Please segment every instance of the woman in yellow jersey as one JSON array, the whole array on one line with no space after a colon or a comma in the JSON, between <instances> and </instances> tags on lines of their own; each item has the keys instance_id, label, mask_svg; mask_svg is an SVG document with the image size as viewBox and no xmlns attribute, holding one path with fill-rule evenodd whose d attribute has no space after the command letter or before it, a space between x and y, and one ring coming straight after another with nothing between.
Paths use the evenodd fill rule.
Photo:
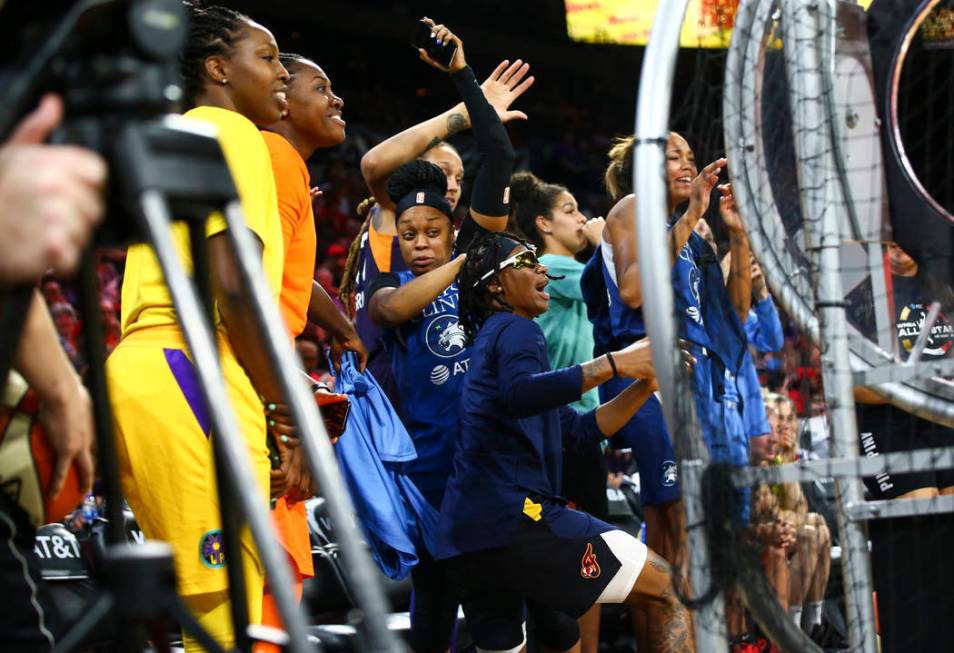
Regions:
<instances>
[{"instance_id":1,"label":"woman in yellow jersey","mask_svg":"<svg viewBox=\"0 0 954 653\"><path fill-rule=\"evenodd\" d=\"M180 593L201 624L221 643L230 648L233 640L222 537L214 475L209 422L185 343L155 255L147 245L129 247L122 293L122 340L107 362L124 492L147 537L168 542L173 546ZM287 72L279 61L277 44L269 31L242 14L219 7L197 8L187 3L190 14L189 36L179 62L190 117L214 125L237 187L248 226L259 242L265 273L277 301L281 285L283 249L275 186L269 154L257 126L276 122L284 109ZM207 235L216 304L216 328L224 377L265 503L269 479L265 413L260 396L268 402L281 401L280 387L255 336L254 318L246 312L249 300L227 240L224 218L217 213L208 220ZM250 622L260 621L263 581L263 569L248 534L244 533L242 561L246 575ZM177 224L173 234L181 257L190 265L187 229ZM187 651L200 648L186 635Z\"/></svg>"}]
</instances>

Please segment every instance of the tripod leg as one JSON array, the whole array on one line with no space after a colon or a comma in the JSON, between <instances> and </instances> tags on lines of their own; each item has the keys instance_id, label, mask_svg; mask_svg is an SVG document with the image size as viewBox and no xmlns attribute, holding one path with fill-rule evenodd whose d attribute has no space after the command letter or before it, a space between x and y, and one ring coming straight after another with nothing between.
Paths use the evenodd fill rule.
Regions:
<instances>
[{"instance_id":1,"label":"tripod leg","mask_svg":"<svg viewBox=\"0 0 954 653\"><path fill-rule=\"evenodd\" d=\"M54 653L69 653L79 648L85 638L99 623L110 615L116 605L111 593L105 593L98 598L85 612L81 618L71 628L68 633L59 639L54 648Z\"/></svg>"},{"instance_id":2,"label":"tripod leg","mask_svg":"<svg viewBox=\"0 0 954 653\"><path fill-rule=\"evenodd\" d=\"M224 460L218 435L213 433L212 442L224 545L226 553L226 569L230 591L230 604L235 644L239 651L250 652L252 643L248 635L249 616L245 573L241 559L242 551L239 533L242 525L241 514L235 510L234 493L230 485L228 476L223 470ZM214 324L214 298L212 293L211 276L204 222L193 220L189 222L190 243L193 265L193 278L209 324Z\"/></svg>"},{"instance_id":3,"label":"tripod leg","mask_svg":"<svg viewBox=\"0 0 954 653\"><path fill-rule=\"evenodd\" d=\"M242 216L240 203L233 201L225 209L228 231L245 279L253 294L253 310L264 346L281 381L282 388L296 424L313 475L319 482L340 539L343 562L359 605L360 635L367 638L365 646L374 651L398 651L399 645L394 635L387 629L386 616L388 610L387 601L376 575L370 558L354 523L354 512L349 495L344 488L336 458L314 401L300 377L294 355L285 332L274 327L283 323L277 307L271 297L253 241ZM279 582L271 585L277 599L281 598L278 593L287 589ZM283 612L283 617L293 640L297 636Z\"/></svg>"}]
</instances>

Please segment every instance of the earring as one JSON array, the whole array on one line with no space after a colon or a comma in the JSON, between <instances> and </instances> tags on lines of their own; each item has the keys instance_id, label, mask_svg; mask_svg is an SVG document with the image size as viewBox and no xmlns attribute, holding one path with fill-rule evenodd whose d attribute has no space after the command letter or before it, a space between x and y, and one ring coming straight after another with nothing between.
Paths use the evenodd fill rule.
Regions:
<instances>
[{"instance_id":1,"label":"earring","mask_svg":"<svg viewBox=\"0 0 954 653\"><path fill-rule=\"evenodd\" d=\"M228 80L225 78L224 78L220 80L220 84L223 85L223 86L228 84Z\"/></svg>"}]
</instances>

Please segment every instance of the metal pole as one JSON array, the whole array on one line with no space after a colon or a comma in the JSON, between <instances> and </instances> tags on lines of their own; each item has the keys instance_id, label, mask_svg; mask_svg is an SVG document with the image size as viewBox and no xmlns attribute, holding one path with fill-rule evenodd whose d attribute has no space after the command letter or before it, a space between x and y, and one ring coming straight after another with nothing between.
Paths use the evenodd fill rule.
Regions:
<instances>
[{"instance_id":1,"label":"metal pole","mask_svg":"<svg viewBox=\"0 0 954 653\"><path fill-rule=\"evenodd\" d=\"M645 54L640 76L636 115L634 159L634 186L636 198L636 221L644 314L648 334L653 343L652 352L666 418L680 465L689 552L689 575L693 596L699 597L708 591L711 582L708 544L704 532L704 509L701 502L701 474L707 462L707 454L694 415L689 380L683 372L679 350L671 278L672 260L668 245L667 222L668 193L664 177L666 144L674 67L687 0L673 0L659 5ZM700 607L694 614L694 631L697 650L715 653L727 651L723 598L720 592L713 601Z\"/></svg>"},{"instance_id":2,"label":"metal pole","mask_svg":"<svg viewBox=\"0 0 954 653\"><path fill-rule=\"evenodd\" d=\"M825 97L832 90L825 82L823 66L832 67L834 60L834 7L826 0L791 0L782 4L785 62L789 80L798 165L798 177L806 238L816 264L815 296L819 327L819 341L822 345L822 368L825 397L831 416L833 455L845 457L858 457L858 448L845 300L840 275L840 255L839 210L845 198L838 193L838 178L827 121L834 120ZM858 478L836 480L837 516L843 551L843 569L850 644L853 650L875 653L876 649L867 539L860 524L847 519L850 506L863 501L862 482Z\"/></svg>"},{"instance_id":3,"label":"metal pole","mask_svg":"<svg viewBox=\"0 0 954 653\"><path fill-rule=\"evenodd\" d=\"M284 394L291 410L314 477L318 480L331 517L335 524L343 561L348 573L348 580L363 613L359 618L364 627L357 630L368 638L364 645L371 651L391 651L396 653L402 649L393 633L387 628L386 616L389 611L387 601L366 547L359 535L354 519L355 512L350 497L344 487L333 450L313 397L301 377L295 354L289 343L282 319L265 280L255 245L242 217L240 203L234 201L226 207L225 214L230 234L242 272L252 292L253 302L250 307L257 320L268 354L278 373Z\"/></svg>"},{"instance_id":4,"label":"metal pole","mask_svg":"<svg viewBox=\"0 0 954 653\"><path fill-rule=\"evenodd\" d=\"M273 581L270 586L291 641L287 648L295 653L306 653L311 650L305 620L291 589L292 576L286 557L275 536L267 509L267 504L255 479L245 450L224 382L212 333L196 295L195 288L183 269L170 233L170 214L167 202L159 191L149 190L143 193L140 200L144 234L152 245L162 269L178 318L192 357L215 434L219 441L224 470L231 476L232 491L240 506L240 512L245 515L267 574ZM232 551L228 564L240 564L240 551Z\"/></svg>"}]
</instances>

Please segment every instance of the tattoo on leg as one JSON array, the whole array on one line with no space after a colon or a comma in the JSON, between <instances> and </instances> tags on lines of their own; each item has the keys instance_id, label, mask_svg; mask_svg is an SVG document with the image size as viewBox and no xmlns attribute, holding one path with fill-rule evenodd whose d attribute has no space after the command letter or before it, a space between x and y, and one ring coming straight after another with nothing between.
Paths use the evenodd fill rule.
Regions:
<instances>
[{"instance_id":1,"label":"tattoo on leg","mask_svg":"<svg viewBox=\"0 0 954 653\"><path fill-rule=\"evenodd\" d=\"M655 631L653 639L654 645L653 650L662 653L688 653L694 651L691 632L691 622L688 611L674 596L668 605L659 611L660 620L651 628Z\"/></svg>"},{"instance_id":2,"label":"tattoo on leg","mask_svg":"<svg viewBox=\"0 0 954 653\"><path fill-rule=\"evenodd\" d=\"M670 565L663 559L651 551L646 561L652 568L670 578L670 581L660 594L662 605L657 609L651 611L649 627L652 650L661 653L690 653L695 650L691 630L691 619L688 611L675 594L672 586Z\"/></svg>"}]
</instances>

